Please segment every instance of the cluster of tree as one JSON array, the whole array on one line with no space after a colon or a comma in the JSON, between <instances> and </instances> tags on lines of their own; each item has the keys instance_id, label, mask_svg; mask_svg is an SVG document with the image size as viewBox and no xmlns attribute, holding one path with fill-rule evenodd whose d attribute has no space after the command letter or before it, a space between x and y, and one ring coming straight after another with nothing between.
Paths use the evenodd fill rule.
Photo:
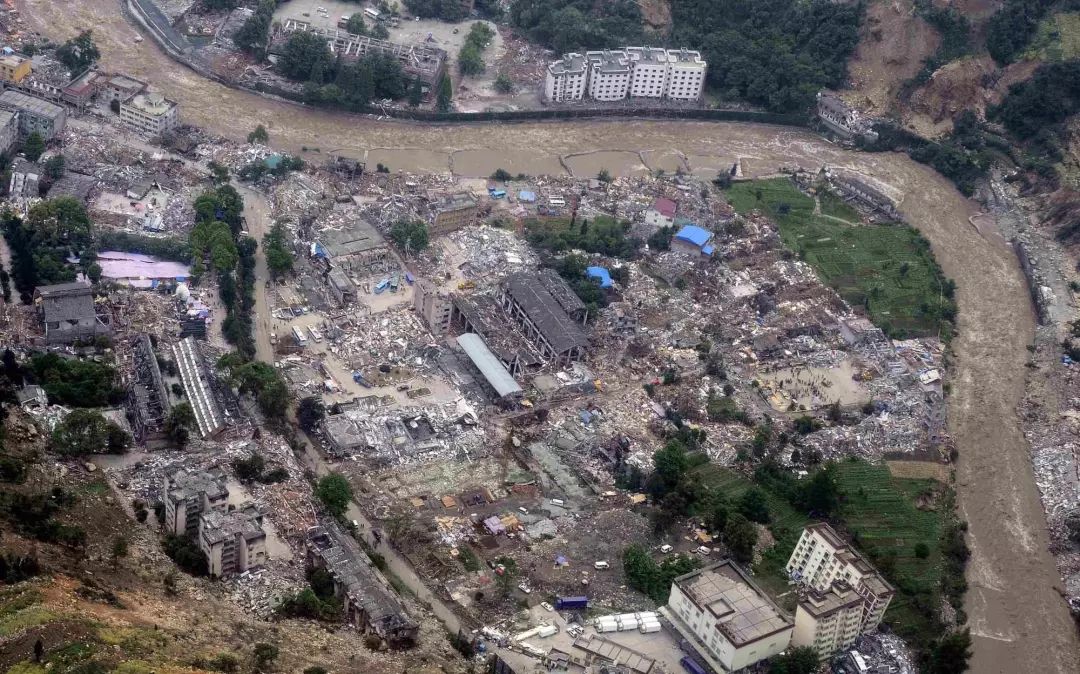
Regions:
<instances>
[{"instance_id":1,"label":"cluster of tree","mask_svg":"<svg viewBox=\"0 0 1080 674\"><path fill-rule=\"evenodd\" d=\"M659 251L665 251L669 250L676 231L673 226L666 226L658 229L651 234L647 241L650 250Z\"/></svg>"},{"instance_id":2,"label":"cluster of tree","mask_svg":"<svg viewBox=\"0 0 1080 674\"><path fill-rule=\"evenodd\" d=\"M645 548L636 543L626 548L623 555L624 572L629 585L652 599L659 604L666 604L672 583L676 577L691 572L701 564L697 559L687 555L674 555L666 558L659 564L654 560Z\"/></svg>"},{"instance_id":3,"label":"cluster of tree","mask_svg":"<svg viewBox=\"0 0 1080 674\"><path fill-rule=\"evenodd\" d=\"M890 124L882 123L874 125L879 139L865 147L871 151L883 151L902 150L907 152L912 159L928 165L952 181L961 192L969 196L973 194L979 182L987 176L992 156L986 144L986 136L973 112L965 111L954 121L954 131L937 142L927 140Z\"/></svg>"},{"instance_id":4,"label":"cluster of tree","mask_svg":"<svg viewBox=\"0 0 1080 674\"><path fill-rule=\"evenodd\" d=\"M72 548L85 548L86 534L81 527L63 524L54 519L55 515L65 508L70 508L77 500L74 494L58 486L47 492L28 493L12 491L0 491L0 513L17 532L43 542L60 544Z\"/></svg>"},{"instance_id":5,"label":"cluster of tree","mask_svg":"<svg viewBox=\"0 0 1080 674\"><path fill-rule=\"evenodd\" d=\"M584 218L579 223L572 219L565 227L554 227L549 223L528 220L525 224L530 244L544 250L557 253L573 249L579 249L589 253L624 259L633 259L637 254L642 244L640 239L628 236L631 223L625 220L619 221L602 215L591 221Z\"/></svg>"},{"instance_id":6,"label":"cluster of tree","mask_svg":"<svg viewBox=\"0 0 1080 674\"><path fill-rule=\"evenodd\" d=\"M102 250L114 250L151 255L162 259L171 260L187 264L192 261L191 247L188 243L178 238L166 237L161 238L145 236L137 234L115 230L105 230L97 233L95 237L98 248Z\"/></svg>"},{"instance_id":7,"label":"cluster of tree","mask_svg":"<svg viewBox=\"0 0 1080 674\"><path fill-rule=\"evenodd\" d=\"M258 182L267 176L280 177L287 175L291 171L300 171L305 165L302 158L284 154L279 157L276 163L272 166L264 160L254 160L241 167L238 176L243 182Z\"/></svg>"},{"instance_id":8,"label":"cluster of tree","mask_svg":"<svg viewBox=\"0 0 1080 674\"><path fill-rule=\"evenodd\" d=\"M1017 60L1028 47L1035 36L1040 22L1050 8L1056 4L1071 5L1074 10L1080 3L1072 2L1061 3L1057 0L1005 0L1004 5L987 21L986 48L997 63L1005 65Z\"/></svg>"},{"instance_id":9,"label":"cluster of tree","mask_svg":"<svg viewBox=\"0 0 1080 674\"><path fill-rule=\"evenodd\" d=\"M88 360L64 358L54 352L33 354L29 360L27 373L32 375L34 380L44 388L51 402L78 408L87 407L104 407L121 403L125 395L124 391L117 383L117 374L114 368L106 364Z\"/></svg>"},{"instance_id":10,"label":"cluster of tree","mask_svg":"<svg viewBox=\"0 0 1080 674\"><path fill-rule=\"evenodd\" d=\"M266 462L260 453L253 453L246 459L236 459L231 463L238 479L243 483L258 482L264 484L272 484L288 480L289 474L286 469L279 467L270 470L266 470Z\"/></svg>"},{"instance_id":11,"label":"cluster of tree","mask_svg":"<svg viewBox=\"0 0 1080 674\"><path fill-rule=\"evenodd\" d=\"M989 116L1000 121L1012 134L1023 140L1036 138L1042 130L1056 128L1080 110L1080 58L1062 62L1042 64L1030 79L1012 86L1002 103L989 111Z\"/></svg>"},{"instance_id":12,"label":"cluster of tree","mask_svg":"<svg viewBox=\"0 0 1080 674\"><path fill-rule=\"evenodd\" d=\"M609 303L609 299L606 291L600 287L598 280L588 276L586 272L588 264L586 258L576 253L571 253L560 258L554 262L554 268L586 306L590 314L595 315L596 311ZM627 273L624 267L619 267L623 274Z\"/></svg>"},{"instance_id":13,"label":"cluster of tree","mask_svg":"<svg viewBox=\"0 0 1080 674\"><path fill-rule=\"evenodd\" d=\"M472 26L459 53L458 66L462 75L475 76L482 73L487 69L482 57L483 51L487 48L495 34L494 29L484 22L476 22Z\"/></svg>"},{"instance_id":14,"label":"cluster of tree","mask_svg":"<svg viewBox=\"0 0 1080 674\"><path fill-rule=\"evenodd\" d=\"M819 656L815 648L807 646L801 646L788 649L780 655L775 656L768 661L768 674L813 674L821 669Z\"/></svg>"},{"instance_id":15,"label":"cluster of tree","mask_svg":"<svg viewBox=\"0 0 1080 674\"><path fill-rule=\"evenodd\" d=\"M907 97L917 87L926 83L938 68L968 53L971 48L971 27L967 18L952 6L939 6L931 0L916 0L915 7L919 15L937 31L941 39L938 49L924 60L923 66L913 79L906 82L900 97Z\"/></svg>"},{"instance_id":16,"label":"cluster of tree","mask_svg":"<svg viewBox=\"0 0 1080 674\"><path fill-rule=\"evenodd\" d=\"M594 50L642 43L644 39L642 28L643 20L639 4L633 0L612 0L600 3L589 0L514 0L510 7L510 19L512 24L526 33L530 39L553 49L558 53L588 49Z\"/></svg>"},{"instance_id":17,"label":"cluster of tree","mask_svg":"<svg viewBox=\"0 0 1080 674\"><path fill-rule=\"evenodd\" d=\"M944 566L942 573L942 593L957 613L957 622L962 625L966 620L963 603L964 597L968 587L965 576L966 565L970 557L970 550L966 542L967 524L961 521L955 521L948 524L942 531L940 545ZM930 553L927 549L926 556Z\"/></svg>"},{"instance_id":18,"label":"cluster of tree","mask_svg":"<svg viewBox=\"0 0 1080 674\"><path fill-rule=\"evenodd\" d=\"M714 391L710 391L706 405L706 412L708 420L718 423L727 423L738 422L748 425L752 424L749 416L744 410L740 409L732 394L734 390L730 384L725 384L723 395L719 395Z\"/></svg>"},{"instance_id":19,"label":"cluster of tree","mask_svg":"<svg viewBox=\"0 0 1080 674\"><path fill-rule=\"evenodd\" d=\"M837 483L835 466L830 463L825 464L810 477L799 480L788 470L768 459L756 468L753 481L773 494L783 497L795 508L813 517L825 518L834 513L839 506L841 494Z\"/></svg>"},{"instance_id":20,"label":"cluster of tree","mask_svg":"<svg viewBox=\"0 0 1080 674\"><path fill-rule=\"evenodd\" d=\"M239 4L239 0L201 0L201 4L204 9L210 11L234 10Z\"/></svg>"},{"instance_id":21,"label":"cluster of tree","mask_svg":"<svg viewBox=\"0 0 1080 674\"><path fill-rule=\"evenodd\" d=\"M176 404L172 407L164 422L164 430L168 438L179 448L183 448L189 440L191 429L195 428L197 424L193 409L187 401Z\"/></svg>"},{"instance_id":22,"label":"cluster of tree","mask_svg":"<svg viewBox=\"0 0 1080 674\"><path fill-rule=\"evenodd\" d=\"M278 610L282 615L328 621L340 621L342 617L342 603L335 595L334 581L331 575L323 568L312 568L306 574L309 587L286 599L280 604Z\"/></svg>"},{"instance_id":23,"label":"cluster of tree","mask_svg":"<svg viewBox=\"0 0 1080 674\"><path fill-rule=\"evenodd\" d=\"M39 285L75 281L77 268L83 270L91 279L100 278L101 268L96 262L91 221L82 203L71 197L62 197L34 204L24 220L10 210L3 215L4 234L11 251L12 261L12 275L23 302L30 303L34 288ZM79 259L78 268L67 260L72 257Z\"/></svg>"},{"instance_id":24,"label":"cluster of tree","mask_svg":"<svg viewBox=\"0 0 1080 674\"><path fill-rule=\"evenodd\" d=\"M315 495L331 515L335 517L342 517L345 513L352 496L351 486L346 478L342 474L334 472L322 477L316 487Z\"/></svg>"},{"instance_id":25,"label":"cluster of tree","mask_svg":"<svg viewBox=\"0 0 1080 674\"><path fill-rule=\"evenodd\" d=\"M163 541L163 551L184 572L193 576L206 576L209 572L207 560L197 541L193 537L168 534Z\"/></svg>"},{"instance_id":26,"label":"cluster of tree","mask_svg":"<svg viewBox=\"0 0 1080 674\"><path fill-rule=\"evenodd\" d=\"M299 32L291 34L277 67L283 75L297 82L304 82L304 97L307 102L358 111L366 109L372 100L402 98L406 92L406 80L400 63L392 54L372 53L352 63L348 63L332 55L325 40L312 33Z\"/></svg>"},{"instance_id":27,"label":"cluster of tree","mask_svg":"<svg viewBox=\"0 0 1080 674\"><path fill-rule=\"evenodd\" d=\"M858 30L865 3L837 3L830 0L681 0L672 4L672 44L700 49L704 59L709 62L707 80L729 98L739 98L760 105L773 112L799 112L811 107L819 90L838 86L846 77L848 60L858 42Z\"/></svg>"},{"instance_id":28,"label":"cluster of tree","mask_svg":"<svg viewBox=\"0 0 1080 674\"><path fill-rule=\"evenodd\" d=\"M422 18L434 18L449 22L460 22L468 16L468 6L460 0L404 0L404 5L412 15Z\"/></svg>"},{"instance_id":29,"label":"cluster of tree","mask_svg":"<svg viewBox=\"0 0 1080 674\"><path fill-rule=\"evenodd\" d=\"M498 168L491 174L490 179L501 182L507 182L515 180L521 181L525 180L529 177L523 173L519 173L515 176L505 169L501 168Z\"/></svg>"},{"instance_id":30,"label":"cluster of tree","mask_svg":"<svg viewBox=\"0 0 1080 674\"><path fill-rule=\"evenodd\" d=\"M15 584L34 577L40 574L42 569L36 557L28 555L24 556L11 553L0 553L0 584Z\"/></svg>"},{"instance_id":31,"label":"cluster of tree","mask_svg":"<svg viewBox=\"0 0 1080 674\"><path fill-rule=\"evenodd\" d=\"M294 262L293 255L286 242L286 232L282 223L277 222L264 237L263 241L264 253L266 257L268 269L274 277L278 278L292 271Z\"/></svg>"},{"instance_id":32,"label":"cluster of tree","mask_svg":"<svg viewBox=\"0 0 1080 674\"><path fill-rule=\"evenodd\" d=\"M34 131L29 134L23 145L23 153L28 160L32 162L36 162L44 152L46 148L46 142L39 132Z\"/></svg>"},{"instance_id":33,"label":"cluster of tree","mask_svg":"<svg viewBox=\"0 0 1080 674\"><path fill-rule=\"evenodd\" d=\"M316 396L309 396L300 400L296 412L298 424L307 433L311 433L325 417L325 407L320 397Z\"/></svg>"},{"instance_id":34,"label":"cluster of tree","mask_svg":"<svg viewBox=\"0 0 1080 674\"><path fill-rule=\"evenodd\" d=\"M409 254L414 254L426 248L429 244L429 234L427 225L423 221L417 220L402 219L392 224L389 234L391 240L402 250Z\"/></svg>"},{"instance_id":35,"label":"cluster of tree","mask_svg":"<svg viewBox=\"0 0 1080 674\"><path fill-rule=\"evenodd\" d=\"M260 0L252 16L248 18L238 31L233 36L234 43L242 50L260 57L264 54L269 42L269 36L273 18L273 14L277 7L278 0Z\"/></svg>"},{"instance_id":36,"label":"cluster of tree","mask_svg":"<svg viewBox=\"0 0 1080 674\"><path fill-rule=\"evenodd\" d=\"M50 446L52 451L62 456L77 457L93 454L122 454L131 446L131 436L117 424L104 418L99 412L86 409L76 409L69 413L52 431Z\"/></svg>"},{"instance_id":37,"label":"cluster of tree","mask_svg":"<svg viewBox=\"0 0 1080 674\"><path fill-rule=\"evenodd\" d=\"M389 36L389 32L382 23L376 22L369 30L366 25L363 14L358 12L351 15L347 20L346 29L351 34L371 37L386 40Z\"/></svg>"},{"instance_id":38,"label":"cluster of tree","mask_svg":"<svg viewBox=\"0 0 1080 674\"><path fill-rule=\"evenodd\" d=\"M247 360L237 352L223 355L218 362L218 367L227 373L232 383L237 386L241 394L252 394L267 419L283 419L287 410L290 396L288 388L278 370L267 363Z\"/></svg>"},{"instance_id":39,"label":"cluster of tree","mask_svg":"<svg viewBox=\"0 0 1080 674\"><path fill-rule=\"evenodd\" d=\"M92 31L84 30L77 36L68 40L56 50L55 57L62 63L74 74L83 72L92 66L98 59L100 54L92 39Z\"/></svg>"}]
</instances>

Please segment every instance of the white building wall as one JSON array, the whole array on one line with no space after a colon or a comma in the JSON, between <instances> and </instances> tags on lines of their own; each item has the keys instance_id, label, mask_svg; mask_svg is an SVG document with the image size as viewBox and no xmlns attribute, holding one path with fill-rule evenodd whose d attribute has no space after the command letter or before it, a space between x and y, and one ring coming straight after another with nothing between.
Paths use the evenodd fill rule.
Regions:
<instances>
[{"instance_id":1,"label":"white building wall","mask_svg":"<svg viewBox=\"0 0 1080 674\"><path fill-rule=\"evenodd\" d=\"M593 66L589 84L589 95L592 99L600 101L614 101L626 99L630 78L630 73L601 73L598 66Z\"/></svg>"},{"instance_id":2,"label":"white building wall","mask_svg":"<svg viewBox=\"0 0 1080 674\"><path fill-rule=\"evenodd\" d=\"M633 75L630 92L630 97L655 98L663 98L667 86L668 72L668 63L644 63L638 62L634 64Z\"/></svg>"},{"instance_id":3,"label":"white building wall","mask_svg":"<svg viewBox=\"0 0 1080 674\"><path fill-rule=\"evenodd\" d=\"M699 99L703 91L706 68L701 64L673 61L670 65L666 90L666 97L672 100L694 100Z\"/></svg>"},{"instance_id":4,"label":"white building wall","mask_svg":"<svg viewBox=\"0 0 1080 674\"><path fill-rule=\"evenodd\" d=\"M564 73L554 74L548 69L545 78L545 99L554 102L560 102L580 100L586 95L586 72L574 73Z\"/></svg>"},{"instance_id":5,"label":"white building wall","mask_svg":"<svg viewBox=\"0 0 1080 674\"><path fill-rule=\"evenodd\" d=\"M673 226L674 220L653 209L648 209L645 214L645 221L648 225L659 228Z\"/></svg>"}]
</instances>

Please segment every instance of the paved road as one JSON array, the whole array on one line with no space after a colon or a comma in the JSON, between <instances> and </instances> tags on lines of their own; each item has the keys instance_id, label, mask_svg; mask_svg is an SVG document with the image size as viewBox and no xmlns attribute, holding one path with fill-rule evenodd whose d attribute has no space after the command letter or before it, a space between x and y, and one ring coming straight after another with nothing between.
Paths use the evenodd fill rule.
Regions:
<instances>
[{"instance_id":1,"label":"paved road","mask_svg":"<svg viewBox=\"0 0 1080 674\"><path fill-rule=\"evenodd\" d=\"M510 125L418 126L313 110L222 87L175 64L149 41L134 43L135 28L117 19L117 0L74 0L65 4L44 0L21 0L31 26L54 39L67 39L83 27L93 27L103 55L103 66L148 79L181 104L183 119L229 137L241 139L258 123L266 124L275 147L296 153L304 146L340 151L389 163L392 169L453 170L463 175L487 175L499 166L536 175L572 166L584 176L606 166L616 173L645 169L635 157L640 150L653 165L665 165L674 157L694 168L725 166L740 158L745 176L767 175L786 165L846 167L872 177L900 202L899 211L929 239L945 272L956 281L960 312L949 410L950 428L960 452L957 488L962 512L969 522L972 551L967 606L975 641L972 671L1012 673L1038 667L1042 672L1080 672L1080 640L1064 603L1053 588L1061 582L1048 548L1045 522L1016 410L1025 386L1026 347L1033 335L1034 321L1026 287L1013 254L994 227L976 230L967 220L977 209L940 176L900 155L845 152L808 133L763 125L619 120Z\"/></svg>"}]
</instances>

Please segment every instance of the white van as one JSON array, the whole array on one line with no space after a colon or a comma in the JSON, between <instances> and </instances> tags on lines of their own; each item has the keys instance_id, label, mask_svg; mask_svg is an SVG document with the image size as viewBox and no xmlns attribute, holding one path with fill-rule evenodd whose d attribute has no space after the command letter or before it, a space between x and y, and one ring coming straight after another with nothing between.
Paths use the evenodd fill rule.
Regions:
<instances>
[{"instance_id":1,"label":"white van","mask_svg":"<svg viewBox=\"0 0 1080 674\"><path fill-rule=\"evenodd\" d=\"M660 552L665 554L670 553L673 549L672 545L666 544L665 544L660 547Z\"/></svg>"},{"instance_id":2,"label":"white van","mask_svg":"<svg viewBox=\"0 0 1080 674\"><path fill-rule=\"evenodd\" d=\"M595 561L594 564L594 568L598 570L604 570L610 567L609 563L606 561Z\"/></svg>"}]
</instances>

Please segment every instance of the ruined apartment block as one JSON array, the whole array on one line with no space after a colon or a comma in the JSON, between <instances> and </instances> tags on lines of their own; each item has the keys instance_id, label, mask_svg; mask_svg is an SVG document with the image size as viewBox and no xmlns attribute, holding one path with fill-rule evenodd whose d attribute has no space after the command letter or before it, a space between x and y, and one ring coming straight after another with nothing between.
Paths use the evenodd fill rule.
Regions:
<instances>
[{"instance_id":1,"label":"ruined apartment block","mask_svg":"<svg viewBox=\"0 0 1080 674\"><path fill-rule=\"evenodd\" d=\"M194 337L190 336L183 339L173 347L173 352L187 398L193 409L201 437L205 439L214 436L225 428L225 417L214 389L215 382L213 381Z\"/></svg>"},{"instance_id":2,"label":"ruined apartment block","mask_svg":"<svg viewBox=\"0 0 1080 674\"><path fill-rule=\"evenodd\" d=\"M408 614L393 592L388 589L373 568L371 560L352 537L334 521L324 520L320 525L309 530L307 541L307 557L309 565L327 570L334 580L335 595L342 600L345 620L356 626L362 632L375 635L391 643L406 643L415 641L420 626Z\"/></svg>"},{"instance_id":3,"label":"ruined apartment block","mask_svg":"<svg viewBox=\"0 0 1080 674\"><path fill-rule=\"evenodd\" d=\"M165 471L162 491L165 508L165 518L164 527L168 533L181 536L195 533L198 529L201 514L213 511L221 513L227 512L229 492L226 486L227 478L224 472L216 468L209 471L192 471L179 466Z\"/></svg>"},{"instance_id":4,"label":"ruined apartment block","mask_svg":"<svg viewBox=\"0 0 1080 674\"><path fill-rule=\"evenodd\" d=\"M432 282L426 279L418 279L414 287L414 308L433 334L437 336L444 335L450 331L453 311L453 298L449 291L436 287Z\"/></svg>"},{"instance_id":5,"label":"ruined apartment block","mask_svg":"<svg viewBox=\"0 0 1080 674\"><path fill-rule=\"evenodd\" d=\"M249 504L230 512L210 509L199 517L199 544L207 559L209 574L214 577L229 577L265 564L267 558L266 535L262 527L263 515L253 505Z\"/></svg>"},{"instance_id":6,"label":"ruined apartment block","mask_svg":"<svg viewBox=\"0 0 1080 674\"><path fill-rule=\"evenodd\" d=\"M557 299L548 288L558 288L558 284L550 275L540 276L532 274L521 273L508 276L502 284L499 302L503 309L525 333L526 338L538 347L543 358L564 366L583 358L588 341L583 329L564 308L564 303L572 308L574 304L568 299L574 292L567 286L564 293L559 287ZM584 321L584 305L581 305L581 311Z\"/></svg>"},{"instance_id":7,"label":"ruined apartment block","mask_svg":"<svg viewBox=\"0 0 1080 674\"><path fill-rule=\"evenodd\" d=\"M432 236L444 235L457 230L476 221L478 210L478 202L469 192L458 192L437 197L432 206L433 211L429 231Z\"/></svg>"},{"instance_id":8,"label":"ruined apartment block","mask_svg":"<svg viewBox=\"0 0 1080 674\"><path fill-rule=\"evenodd\" d=\"M129 383L126 404L127 415L136 441L141 444L164 439L164 422L171 408L169 394L148 334L142 332L134 340L132 355L133 361L132 379Z\"/></svg>"}]
</instances>

